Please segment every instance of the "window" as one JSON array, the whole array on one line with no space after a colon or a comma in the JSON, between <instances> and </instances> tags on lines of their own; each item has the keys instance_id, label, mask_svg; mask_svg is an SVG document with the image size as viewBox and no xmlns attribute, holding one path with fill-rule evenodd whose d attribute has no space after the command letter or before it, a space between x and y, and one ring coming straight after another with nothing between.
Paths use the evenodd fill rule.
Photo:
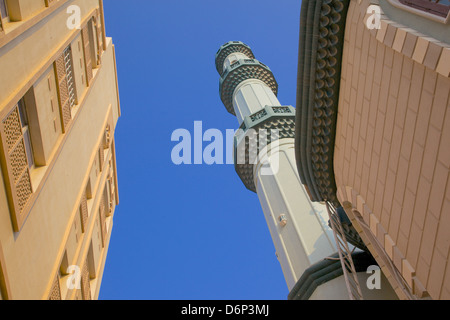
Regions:
<instances>
[{"instance_id":1,"label":"window","mask_svg":"<svg viewBox=\"0 0 450 320\"><path fill-rule=\"evenodd\" d=\"M87 231L87 227L89 215L88 203L87 201L88 199L87 192L85 189L85 193L84 191L82 197L79 207L79 211L81 224L81 232L84 233ZM92 197L88 198L91 199Z\"/></svg>"},{"instance_id":2,"label":"window","mask_svg":"<svg viewBox=\"0 0 450 320\"><path fill-rule=\"evenodd\" d=\"M81 32L82 36L82 40L84 48L84 63L86 71L86 81L88 86L90 86L93 78L93 72L92 53L91 45L89 29L89 24L87 24L82 30Z\"/></svg>"},{"instance_id":3,"label":"window","mask_svg":"<svg viewBox=\"0 0 450 320\"><path fill-rule=\"evenodd\" d=\"M399 0L399 2L407 6L423 11L436 15L441 17L446 18L449 12L450 8L450 0Z\"/></svg>"},{"instance_id":4,"label":"window","mask_svg":"<svg viewBox=\"0 0 450 320\"><path fill-rule=\"evenodd\" d=\"M1 120L2 124L0 127L0 134L5 143L1 147L1 153L5 181L13 226L15 231L19 231L26 218L27 205L33 193L33 187L31 179L31 171L35 164L35 160L30 135L30 127L29 118L31 109L27 111L27 104L30 99L21 98L14 106L5 117Z\"/></svg>"},{"instance_id":5,"label":"window","mask_svg":"<svg viewBox=\"0 0 450 320\"><path fill-rule=\"evenodd\" d=\"M74 78L72 53L71 48L69 45L64 51L63 56L64 56L64 60L66 76L68 88L69 99L70 109L71 107L72 109L76 102L76 90Z\"/></svg>"},{"instance_id":6,"label":"window","mask_svg":"<svg viewBox=\"0 0 450 320\"><path fill-rule=\"evenodd\" d=\"M98 67L100 63L100 59L98 47L98 33L97 35L98 30L97 29L95 20L96 18L94 17L89 21L87 25L89 36L89 40L91 59L92 66L93 68L97 68Z\"/></svg>"},{"instance_id":7,"label":"window","mask_svg":"<svg viewBox=\"0 0 450 320\"><path fill-rule=\"evenodd\" d=\"M67 250L65 250L64 253L60 266L59 271L59 275L61 276L65 276L69 274L68 267L69 269L69 261L67 253Z\"/></svg>"},{"instance_id":8,"label":"window","mask_svg":"<svg viewBox=\"0 0 450 320\"><path fill-rule=\"evenodd\" d=\"M111 128L109 124L108 124L105 129L103 137L103 148L105 149L109 149L111 142Z\"/></svg>"},{"instance_id":9,"label":"window","mask_svg":"<svg viewBox=\"0 0 450 320\"><path fill-rule=\"evenodd\" d=\"M89 270L88 261L86 261L81 271L81 289L83 300L91 300L91 296L90 277Z\"/></svg>"},{"instance_id":10,"label":"window","mask_svg":"<svg viewBox=\"0 0 450 320\"><path fill-rule=\"evenodd\" d=\"M105 187L103 191L103 196L105 208L105 213L106 217L109 216L110 216L111 212L111 186L110 182L111 183L109 179L108 180L107 178Z\"/></svg>"},{"instance_id":11,"label":"window","mask_svg":"<svg viewBox=\"0 0 450 320\"><path fill-rule=\"evenodd\" d=\"M70 44L61 54L55 61L54 66L56 74L58 89L59 107L62 120L63 133L65 134L72 119L72 108L77 102L77 95L74 78L72 52Z\"/></svg>"},{"instance_id":12,"label":"window","mask_svg":"<svg viewBox=\"0 0 450 320\"><path fill-rule=\"evenodd\" d=\"M34 166L34 159L31 141L29 128L28 123L28 118L25 103L23 98L18 102L17 107L18 107L23 136L28 165L30 169Z\"/></svg>"},{"instance_id":13,"label":"window","mask_svg":"<svg viewBox=\"0 0 450 320\"><path fill-rule=\"evenodd\" d=\"M61 292L59 275L56 275L56 276L53 283L48 300L61 300Z\"/></svg>"},{"instance_id":14,"label":"window","mask_svg":"<svg viewBox=\"0 0 450 320\"><path fill-rule=\"evenodd\" d=\"M94 279L97 278L96 261L98 261L98 252L95 252L93 240L91 239L88 252L87 259L86 264L87 262L89 273L89 277L90 279Z\"/></svg>"},{"instance_id":15,"label":"window","mask_svg":"<svg viewBox=\"0 0 450 320\"><path fill-rule=\"evenodd\" d=\"M7 18L9 16L7 7L6 0L0 0L0 9L1 17L3 18Z\"/></svg>"}]
</instances>

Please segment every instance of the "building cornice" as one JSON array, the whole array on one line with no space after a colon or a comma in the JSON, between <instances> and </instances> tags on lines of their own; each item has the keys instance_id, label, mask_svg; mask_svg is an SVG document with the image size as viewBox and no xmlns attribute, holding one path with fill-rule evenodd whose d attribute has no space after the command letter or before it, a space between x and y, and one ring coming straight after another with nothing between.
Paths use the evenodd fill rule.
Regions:
<instances>
[{"instance_id":1,"label":"building cornice","mask_svg":"<svg viewBox=\"0 0 450 320\"><path fill-rule=\"evenodd\" d=\"M307 188L313 201L331 201L338 207L333 165L334 144L340 83L341 64L347 12L350 0L316 1L307 0L302 2L300 29L298 76L296 126L296 157L299 174L302 182Z\"/></svg>"},{"instance_id":2,"label":"building cornice","mask_svg":"<svg viewBox=\"0 0 450 320\"><path fill-rule=\"evenodd\" d=\"M233 104L233 96L235 91L239 84L249 79L255 79L260 80L266 83L276 96L278 92L278 84L271 70L261 62L255 59L240 59L225 69L221 75L219 86L219 93L222 101L228 112L236 116Z\"/></svg>"},{"instance_id":3,"label":"building cornice","mask_svg":"<svg viewBox=\"0 0 450 320\"><path fill-rule=\"evenodd\" d=\"M283 139L294 138L295 126L295 109L291 106L266 106L266 107L249 116L245 117L241 125L234 138L234 157L235 169L238 175L247 189L256 193L257 191L254 171L257 166L257 157L263 158L260 153L265 146L269 146L273 142ZM277 151L271 151L272 154Z\"/></svg>"},{"instance_id":4,"label":"building cornice","mask_svg":"<svg viewBox=\"0 0 450 320\"><path fill-rule=\"evenodd\" d=\"M341 69L346 19L353 19L354 15L363 17L364 23L359 27L367 28L374 37L381 43L446 77L450 77L450 45L439 41L429 36L390 20L378 5L380 1L372 0L358 0L358 10L354 10L351 17L347 17L348 0L334 0L332 1L303 1L301 10L297 100L296 137L296 154L299 173L302 181L307 187L313 201L320 201L329 200L336 202L336 189L333 166L334 144L339 96ZM367 9L372 5L376 5L380 10L380 23L378 28L369 28L367 22L374 13Z\"/></svg>"},{"instance_id":5,"label":"building cornice","mask_svg":"<svg viewBox=\"0 0 450 320\"><path fill-rule=\"evenodd\" d=\"M342 276L343 276L343 271L339 256L337 253L320 261L308 268L302 275L288 296L288 300L308 300L319 286ZM369 266L373 265L377 265L377 263L369 253L362 251L352 253L352 259L354 263L356 272L366 272Z\"/></svg>"}]
</instances>

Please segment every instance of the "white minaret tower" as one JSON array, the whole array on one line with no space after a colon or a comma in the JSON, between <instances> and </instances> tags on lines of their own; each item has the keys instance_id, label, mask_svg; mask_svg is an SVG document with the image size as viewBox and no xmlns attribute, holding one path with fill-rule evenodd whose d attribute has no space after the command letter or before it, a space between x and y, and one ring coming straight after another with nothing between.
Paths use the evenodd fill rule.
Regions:
<instances>
[{"instance_id":1,"label":"white minaret tower","mask_svg":"<svg viewBox=\"0 0 450 320\"><path fill-rule=\"evenodd\" d=\"M325 206L311 201L298 175L294 151L295 109L291 106L282 106L277 98L278 85L270 69L255 58L250 48L242 42L232 41L223 45L216 54L216 68L220 75L220 97L227 110L238 118L240 128L235 135L234 154L236 171L247 188L258 195L264 214L288 288L291 292L296 287L306 292L301 294L308 299L348 299L348 293L344 281L337 276L326 276L320 281L312 285L307 283L315 280L320 272L324 273L333 264L336 268L340 268L333 232L328 225L329 216Z\"/></svg>"}]
</instances>

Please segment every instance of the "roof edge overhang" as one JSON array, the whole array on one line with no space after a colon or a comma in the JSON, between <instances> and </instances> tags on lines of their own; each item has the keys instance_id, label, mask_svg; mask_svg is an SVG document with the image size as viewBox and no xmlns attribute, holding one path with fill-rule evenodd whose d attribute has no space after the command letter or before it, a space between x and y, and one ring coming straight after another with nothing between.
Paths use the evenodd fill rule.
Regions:
<instances>
[{"instance_id":1,"label":"roof edge overhang","mask_svg":"<svg viewBox=\"0 0 450 320\"><path fill-rule=\"evenodd\" d=\"M295 148L297 166L302 183L307 187L312 201L330 201L338 206L336 195L336 184L334 175L333 160L339 93L342 58L346 19L350 0L302 0L300 23L299 55L297 85Z\"/></svg>"}]
</instances>

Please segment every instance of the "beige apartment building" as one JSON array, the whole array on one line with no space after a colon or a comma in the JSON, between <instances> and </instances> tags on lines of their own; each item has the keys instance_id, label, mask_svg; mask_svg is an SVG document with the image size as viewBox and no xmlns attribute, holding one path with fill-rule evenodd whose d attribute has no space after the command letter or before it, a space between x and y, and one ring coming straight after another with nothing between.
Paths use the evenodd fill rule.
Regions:
<instances>
[{"instance_id":1,"label":"beige apartment building","mask_svg":"<svg viewBox=\"0 0 450 320\"><path fill-rule=\"evenodd\" d=\"M98 299L113 221L115 207L118 203L118 193L114 134L120 111L114 46L111 39L106 37L102 0L0 0L1 17L0 32L0 155L1 162L0 189L0 299Z\"/></svg>"},{"instance_id":2,"label":"beige apartment building","mask_svg":"<svg viewBox=\"0 0 450 320\"><path fill-rule=\"evenodd\" d=\"M310 1L304 0L302 4L296 130L296 150L298 171L313 201L326 201L344 209L365 250L373 256L400 299L450 299L450 174L450 1L398 0L326 0Z\"/></svg>"}]
</instances>

